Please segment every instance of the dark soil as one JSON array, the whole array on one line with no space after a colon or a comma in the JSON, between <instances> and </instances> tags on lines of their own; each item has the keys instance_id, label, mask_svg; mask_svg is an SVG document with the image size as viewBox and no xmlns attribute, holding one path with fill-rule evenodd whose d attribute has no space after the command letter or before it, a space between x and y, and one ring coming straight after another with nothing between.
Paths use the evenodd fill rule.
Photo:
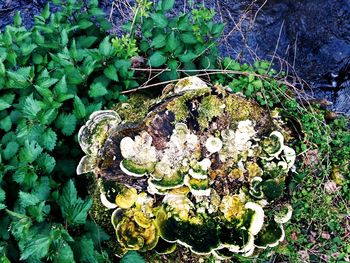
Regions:
<instances>
[{"instance_id":1,"label":"dark soil","mask_svg":"<svg viewBox=\"0 0 350 263\"><path fill-rule=\"evenodd\" d=\"M227 23L224 40L221 44L221 53L233 57L242 61L251 62L257 57L274 61L276 67L282 64L284 69L299 76L309 84L302 86L319 98L324 98L333 102L332 109L336 111L350 115L350 0L344 0L254 0L204 0L205 5L217 11L217 19ZM33 15L40 12L48 0L0 0L0 29L11 23L16 11L21 11L25 25L31 27L33 20ZM118 33L121 22L130 11L124 4L114 8L113 17L114 31ZM109 16L113 0L103 0L99 2ZM188 10L189 6L184 6L185 1L179 0L175 8L179 11Z\"/></svg>"}]
</instances>

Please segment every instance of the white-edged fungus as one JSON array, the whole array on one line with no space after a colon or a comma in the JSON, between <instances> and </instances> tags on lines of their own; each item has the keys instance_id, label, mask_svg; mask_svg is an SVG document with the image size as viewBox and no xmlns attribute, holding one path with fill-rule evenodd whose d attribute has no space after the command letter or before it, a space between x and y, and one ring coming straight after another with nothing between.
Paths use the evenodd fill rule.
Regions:
<instances>
[{"instance_id":1,"label":"white-edged fungus","mask_svg":"<svg viewBox=\"0 0 350 263\"><path fill-rule=\"evenodd\" d=\"M215 153L220 151L223 145L222 141L218 138L211 136L206 141L205 146L209 153Z\"/></svg>"}]
</instances>

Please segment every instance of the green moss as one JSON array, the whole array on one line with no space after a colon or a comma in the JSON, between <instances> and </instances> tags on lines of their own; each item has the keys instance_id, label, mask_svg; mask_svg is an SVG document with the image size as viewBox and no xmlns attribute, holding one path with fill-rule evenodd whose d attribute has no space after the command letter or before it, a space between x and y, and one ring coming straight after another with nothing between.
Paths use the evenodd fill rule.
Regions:
<instances>
[{"instance_id":1,"label":"green moss","mask_svg":"<svg viewBox=\"0 0 350 263\"><path fill-rule=\"evenodd\" d=\"M200 105L198 110L199 112L198 122L202 130L209 127L210 120L211 122L214 117L217 117L223 113L223 109L221 106L224 104L222 100L220 100L217 96L213 95L209 95L209 96L204 97Z\"/></svg>"},{"instance_id":2,"label":"green moss","mask_svg":"<svg viewBox=\"0 0 350 263\"><path fill-rule=\"evenodd\" d=\"M188 91L185 93L180 97L174 99L168 103L167 108L169 111L174 113L176 122L184 122L187 118L189 115L189 110L186 104L187 102L188 101L194 99L194 98L202 96L210 92L210 88L205 88L196 90L190 91Z\"/></svg>"},{"instance_id":3,"label":"green moss","mask_svg":"<svg viewBox=\"0 0 350 263\"><path fill-rule=\"evenodd\" d=\"M155 100L144 94L133 94L126 103L117 103L112 109L118 112L118 113L122 119L127 121L134 122L140 121L147 115L149 107L155 102Z\"/></svg>"},{"instance_id":4,"label":"green moss","mask_svg":"<svg viewBox=\"0 0 350 263\"><path fill-rule=\"evenodd\" d=\"M168 104L167 109L172 112L174 113L176 122L183 122L187 119L189 112L189 111L186 105L186 100L185 100L181 97L182 98L175 99Z\"/></svg>"},{"instance_id":5,"label":"green moss","mask_svg":"<svg viewBox=\"0 0 350 263\"><path fill-rule=\"evenodd\" d=\"M225 106L226 104L225 110L231 118L232 120L236 121L240 121L248 119L258 120L260 115L261 115L261 108L257 105L255 105L251 102L246 99L236 95L232 95L228 97L227 97L225 101Z\"/></svg>"}]
</instances>

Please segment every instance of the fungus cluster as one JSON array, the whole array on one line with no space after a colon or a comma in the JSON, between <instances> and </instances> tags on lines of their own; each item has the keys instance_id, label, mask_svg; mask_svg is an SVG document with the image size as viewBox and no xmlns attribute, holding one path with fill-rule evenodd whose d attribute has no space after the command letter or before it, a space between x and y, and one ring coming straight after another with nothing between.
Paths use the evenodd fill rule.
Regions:
<instances>
[{"instance_id":1,"label":"fungus cluster","mask_svg":"<svg viewBox=\"0 0 350 263\"><path fill-rule=\"evenodd\" d=\"M284 128L283 122L271 116L256 104L239 95L232 94L220 87L209 88L203 81L195 77L191 77L182 80L176 85L173 91L152 107L145 119L139 123L131 123L121 120L115 111L101 111L92 115L86 125L82 127L79 133L79 142L87 156L83 157L77 169L78 174L89 172L96 173L101 202L105 208L111 211L111 221L119 244L124 251L131 250L145 251L154 249L158 254L166 254L187 246L194 254L205 255L211 254L220 259L226 259L238 254L248 257L258 253L260 249L276 246L284 239L284 224L290 219L292 212L291 206L283 200L285 180L293 166L296 158L295 151L288 145L291 137ZM242 109L236 109L237 105L241 105Z\"/></svg>"}]
</instances>

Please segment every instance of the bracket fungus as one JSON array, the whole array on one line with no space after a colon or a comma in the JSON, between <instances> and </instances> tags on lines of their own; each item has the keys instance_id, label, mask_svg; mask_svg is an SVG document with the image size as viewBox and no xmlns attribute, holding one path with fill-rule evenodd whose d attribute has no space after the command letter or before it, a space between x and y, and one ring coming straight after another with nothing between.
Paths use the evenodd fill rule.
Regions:
<instances>
[{"instance_id":1,"label":"bracket fungus","mask_svg":"<svg viewBox=\"0 0 350 263\"><path fill-rule=\"evenodd\" d=\"M151 107L144 119L138 122L130 122L126 119L122 120L116 111L101 111L93 114L79 132L79 142L86 156L82 158L77 170L78 174L91 172L96 175L100 202L111 215L110 224L113 228L122 251L133 250L147 251L154 249L157 253L166 254L183 247L189 248L193 253L201 255L213 255L219 259L226 259L238 254L246 257L258 254L260 249L276 246L284 237L283 225L291 218L292 210L286 202L288 196L284 192L285 181L294 164L296 156L290 142L290 136L284 136L285 132L283 124L254 102L240 95L230 93L220 87L210 87L197 77L190 77L179 81L172 93L167 95ZM276 204L284 204L284 209L276 211Z\"/></svg>"}]
</instances>

